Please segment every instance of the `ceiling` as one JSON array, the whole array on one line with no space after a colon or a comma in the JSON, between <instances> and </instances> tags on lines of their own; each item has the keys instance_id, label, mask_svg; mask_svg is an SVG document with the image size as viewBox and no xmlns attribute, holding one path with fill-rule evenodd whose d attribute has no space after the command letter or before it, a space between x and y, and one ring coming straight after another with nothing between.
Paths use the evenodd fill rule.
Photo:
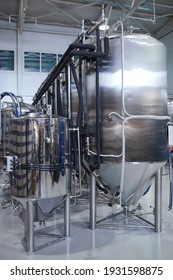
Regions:
<instances>
[{"instance_id":1,"label":"ceiling","mask_svg":"<svg viewBox=\"0 0 173 280\"><path fill-rule=\"evenodd\" d=\"M105 16L108 20L108 24L112 27L111 31L114 32L116 23L120 20L124 22L124 28L128 30L131 26L141 32L149 33L159 39L173 31L173 0L109 0L105 1L101 0L59 0L0 0L0 28L5 25L10 28L11 24L22 33L25 28L31 25L43 25L78 28L81 28L82 20L87 19L93 22L97 22L101 20L103 7L105 12Z\"/></svg>"}]
</instances>

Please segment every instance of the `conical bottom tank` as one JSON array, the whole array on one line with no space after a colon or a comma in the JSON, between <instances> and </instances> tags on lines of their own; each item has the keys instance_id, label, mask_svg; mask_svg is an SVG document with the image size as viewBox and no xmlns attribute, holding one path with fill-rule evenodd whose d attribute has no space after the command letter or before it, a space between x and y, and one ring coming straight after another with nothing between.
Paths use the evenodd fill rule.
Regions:
<instances>
[{"instance_id":1,"label":"conical bottom tank","mask_svg":"<svg viewBox=\"0 0 173 280\"><path fill-rule=\"evenodd\" d=\"M153 178L157 171L159 169L165 165L165 161L152 163L141 162L125 163L124 174L122 175L122 167L121 163L117 163L101 164L100 173L100 178L104 185L108 187L113 195L114 194L119 193L120 189L120 181L122 176L124 176L124 182L121 197L121 204L124 206L128 206L137 203L141 196L143 196L148 189L151 185L153 181Z\"/></svg>"},{"instance_id":2,"label":"conical bottom tank","mask_svg":"<svg viewBox=\"0 0 173 280\"><path fill-rule=\"evenodd\" d=\"M100 156L101 166L98 172L99 177L104 184L114 193L120 188L120 179L123 175L124 182L122 187L122 204L126 205L135 204L151 184L154 176L160 167L164 165L167 159L167 123L168 119L167 104L167 82L166 59L166 49L164 45L156 39L146 35L130 34L131 35L117 36L109 38L110 53L106 59L100 60L99 77L99 101L100 107L98 112L99 116L99 126L96 120L98 106L96 96L96 66L92 64L88 67L86 80L87 88L87 105L88 107L87 122L89 134L89 165L94 167L98 149L97 144L100 140ZM98 142L97 131L98 126L100 138Z\"/></svg>"}]
</instances>

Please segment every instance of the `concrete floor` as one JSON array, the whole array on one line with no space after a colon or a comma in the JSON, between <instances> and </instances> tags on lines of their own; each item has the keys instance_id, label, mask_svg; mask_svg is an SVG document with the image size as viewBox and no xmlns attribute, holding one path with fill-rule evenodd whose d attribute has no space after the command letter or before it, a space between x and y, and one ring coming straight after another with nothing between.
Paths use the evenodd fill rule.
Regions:
<instances>
[{"instance_id":1,"label":"concrete floor","mask_svg":"<svg viewBox=\"0 0 173 280\"><path fill-rule=\"evenodd\" d=\"M173 215L172 211L168 211L169 195L169 184L168 167L163 169L163 186L162 190L163 196L162 207L162 233L157 233L147 224L140 221L125 217L124 215L120 214L110 222L115 222L119 225L113 228L109 228L97 227L96 231L89 230L89 204L85 201L79 200L76 206L71 206L71 237L60 241L39 250L30 255L26 253L26 246L24 236L24 224L19 216L14 214L11 206L4 209L0 208L0 260L7 260L9 259L14 260L34 260L38 259L53 260L57 259L80 260L129 260L158 260L173 260ZM153 186L150 191L140 200L142 206L145 213L153 211ZM103 218L107 215L116 213L116 209L105 204L99 203L97 211L98 219ZM51 220L47 223L54 231L57 229L61 231L63 224L61 213L57 212ZM0 203L7 197L1 190ZM43 237L36 238L35 243L45 241ZM147 218L154 217L151 213ZM56 227L56 220L59 222L58 227ZM136 227L129 227L132 223ZM35 227L39 226L36 223Z\"/></svg>"}]
</instances>

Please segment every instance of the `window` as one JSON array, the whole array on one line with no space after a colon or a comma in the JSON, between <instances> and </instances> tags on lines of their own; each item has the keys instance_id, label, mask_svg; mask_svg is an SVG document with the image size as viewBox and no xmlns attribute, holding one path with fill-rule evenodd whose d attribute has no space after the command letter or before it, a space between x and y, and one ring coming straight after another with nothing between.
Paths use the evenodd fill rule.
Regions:
<instances>
[{"instance_id":1,"label":"window","mask_svg":"<svg viewBox=\"0 0 173 280\"><path fill-rule=\"evenodd\" d=\"M56 64L57 60L57 55L55 54L48 53L30 52L25 52L24 55L24 67L25 71L34 72L47 72L49 73Z\"/></svg>"},{"instance_id":2,"label":"window","mask_svg":"<svg viewBox=\"0 0 173 280\"><path fill-rule=\"evenodd\" d=\"M24 67L25 71L34 72L40 72L40 53L36 52L25 52L24 55Z\"/></svg>"},{"instance_id":3,"label":"window","mask_svg":"<svg viewBox=\"0 0 173 280\"><path fill-rule=\"evenodd\" d=\"M4 50L0 50L0 70L5 70L14 71L14 51Z\"/></svg>"},{"instance_id":4,"label":"window","mask_svg":"<svg viewBox=\"0 0 173 280\"><path fill-rule=\"evenodd\" d=\"M46 53L41 53L41 72L50 72L52 69L56 64L56 54Z\"/></svg>"}]
</instances>

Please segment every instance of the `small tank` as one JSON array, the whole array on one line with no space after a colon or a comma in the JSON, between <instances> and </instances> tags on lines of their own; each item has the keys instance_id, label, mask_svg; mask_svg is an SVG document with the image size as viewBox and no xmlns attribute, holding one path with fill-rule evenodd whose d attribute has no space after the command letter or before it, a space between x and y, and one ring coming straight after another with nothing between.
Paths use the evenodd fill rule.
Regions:
<instances>
[{"instance_id":1,"label":"small tank","mask_svg":"<svg viewBox=\"0 0 173 280\"><path fill-rule=\"evenodd\" d=\"M9 149L10 155L16 157L14 172L14 178L12 185L11 194L14 196L19 198L36 199L36 200L49 198L60 197L68 193L68 167L69 147L68 143L69 139L68 132L68 123L67 119L59 117L53 117L52 120L49 116L32 113L20 117L11 119L9 142Z\"/></svg>"}]
</instances>

